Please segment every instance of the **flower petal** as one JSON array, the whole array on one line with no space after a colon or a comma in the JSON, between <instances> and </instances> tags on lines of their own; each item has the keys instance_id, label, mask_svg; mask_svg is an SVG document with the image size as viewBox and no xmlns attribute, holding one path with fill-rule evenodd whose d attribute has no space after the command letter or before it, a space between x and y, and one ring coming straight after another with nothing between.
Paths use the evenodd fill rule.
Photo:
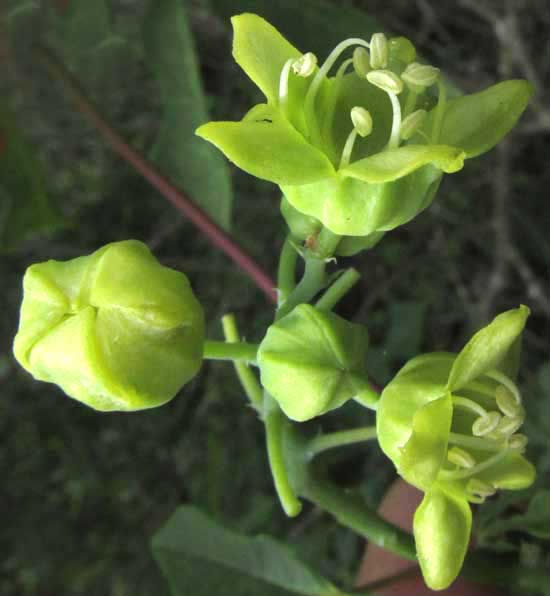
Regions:
<instances>
[{"instance_id":1,"label":"flower petal","mask_svg":"<svg viewBox=\"0 0 550 596\"><path fill-rule=\"evenodd\" d=\"M478 474L477 477L499 489L514 490L521 490L527 488L534 482L536 475L536 471L532 464L521 455L514 453L510 453L502 460L490 468Z\"/></svg>"},{"instance_id":2,"label":"flower petal","mask_svg":"<svg viewBox=\"0 0 550 596\"><path fill-rule=\"evenodd\" d=\"M231 18L234 31L233 54L236 61L250 78L261 90L269 101L276 103L278 96L280 74L286 61L291 58L296 59L303 54L291 44L270 24L265 20L257 15L249 13L245 13Z\"/></svg>"},{"instance_id":3,"label":"flower petal","mask_svg":"<svg viewBox=\"0 0 550 596\"><path fill-rule=\"evenodd\" d=\"M446 107L443 119L441 133L438 142L459 147L465 151L467 158L475 157L491 149L511 130L525 109L533 92L533 86L525 80L508 80L492 86L480 92L457 98L449 101ZM434 111L432 111L429 125L433 120Z\"/></svg>"},{"instance_id":4,"label":"flower petal","mask_svg":"<svg viewBox=\"0 0 550 596\"><path fill-rule=\"evenodd\" d=\"M405 176L423 166L430 163L446 173L452 173L460 170L463 166L465 154L460 148L444 145L407 145L397 149L384 151L353 163L340 171L344 175L350 176L369 183L378 183L389 182Z\"/></svg>"},{"instance_id":5,"label":"flower petal","mask_svg":"<svg viewBox=\"0 0 550 596\"><path fill-rule=\"evenodd\" d=\"M472 515L470 507L466 500L449 494L438 488L434 488L426 494L414 517L413 525L417 554L425 582L433 590L441 590L447 588L456 578L462 566L469 541L472 521Z\"/></svg>"},{"instance_id":6,"label":"flower petal","mask_svg":"<svg viewBox=\"0 0 550 596\"><path fill-rule=\"evenodd\" d=\"M335 171L329 159L320 151L311 145L281 116L279 111L266 105L257 106L240 122L211 122L202 126L196 131L197 135L211 142L223 152L236 165L250 174L277 184L294 185L308 184L334 175Z\"/></svg>"},{"instance_id":7,"label":"flower petal","mask_svg":"<svg viewBox=\"0 0 550 596\"><path fill-rule=\"evenodd\" d=\"M527 318L530 312L528 307L522 305L518 308L510 310L500 314L488 325L477 332L460 352L454 363L449 376L448 386L451 391L458 390L471 381L488 371L497 368L502 361L506 359L508 353L522 332Z\"/></svg>"},{"instance_id":8,"label":"flower petal","mask_svg":"<svg viewBox=\"0 0 550 596\"><path fill-rule=\"evenodd\" d=\"M425 404L415 414L412 421L412 434L403 448L399 466L399 473L410 483L424 490L428 490L434 482L445 460L452 417L452 402L450 392L443 397Z\"/></svg>"}]
</instances>

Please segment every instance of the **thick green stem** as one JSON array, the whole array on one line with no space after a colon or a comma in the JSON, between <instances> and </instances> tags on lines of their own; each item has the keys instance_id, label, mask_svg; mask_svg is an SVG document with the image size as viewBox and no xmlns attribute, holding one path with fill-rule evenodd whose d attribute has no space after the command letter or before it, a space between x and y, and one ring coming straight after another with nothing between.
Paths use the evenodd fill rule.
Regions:
<instances>
[{"instance_id":1,"label":"thick green stem","mask_svg":"<svg viewBox=\"0 0 550 596\"><path fill-rule=\"evenodd\" d=\"M219 360L244 361L250 364L255 364L259 345L238 341L226 342L211 340L207 340L204 344L204 349L203 358L211 360Z\"/></svg>"},{"instance_id":2,"label":"thick green stem","mask_svg":"<svg viewBox=\"0 0 550 596\"><path fill-rule=\"evenodd\" d=\"M375 426L368 426L355 429L330 433L324 434L314 438L307 444L307 452L310 459L322 452L330 449L349 445L376 439L377 435Z\"/></svg>"},{"instance_id":3,"label":"thick green stem","mask_svg":"<svg viewBox=\"0 0 550 596\"><path fill-rule=\"evenodd\" d=\"M318 309L331 310L351 289L360 279L360 275L356 269L350 268L343 273L326 291L321 298L317 301L316 306Z\"/></svg>"},{"instance_id":4,"label":"thick green stem","mask_svg":"<svg viewBox=\"0 0 550 596\"><path fill-rule=\"evenodd\" d=\"M276 401L266 392L264 394L264 419L269 463L276 490L285 513L290 517L296 516L301 512L302 506L300 502L297 498L292 488L285 465L283 446L283 435L285 418Z\"/></svg>"},{"instance_id":5,"label":"thick green stem","mask_svg":"<svg viewBox=\"0 0 550 596\"><path fill-rule=\"evenodd\" d=\"M288 298L296 286L296 265L298 253L292 243L290 235L285 239L280 255L277 280L278 282L278 305L283 304Z\"/></svg>"},{"instance_id":6,"label":"thick green stem","mask_svg":"<svg viewBox=\"0 0 550 596\"><path fill-rule=\"evenodd\" d=\"M234 364L237 376L245 392L251 403L257 411L261 413L263 401L263 392L256 377L250 368L244 362L235 361ZM225 338L227 342L239 342L240 338L237 327L235 318L233 314L227 314L222 319L222 324Z\"/></svg>"}]
</instances>

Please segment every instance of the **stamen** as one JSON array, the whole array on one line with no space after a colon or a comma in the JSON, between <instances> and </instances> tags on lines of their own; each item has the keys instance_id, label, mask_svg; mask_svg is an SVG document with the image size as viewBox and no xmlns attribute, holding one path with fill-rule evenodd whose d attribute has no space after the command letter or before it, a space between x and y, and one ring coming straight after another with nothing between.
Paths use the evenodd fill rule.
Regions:
<instances>
[{"instance_id":1,"label":"stamen","mask_svg":"<svg viewBox=\"0 0 550 596\"><path fill-rule=\"evenodd\" d=\"M497 412L490 412L485 415L479 418L473 423L472 428L472 433L473 435L481 437L489 434L496 430L502 418L501 414Z\"/></svg>"},{"instance_id":2,"label":"stamen","mask_svg":"<svg viewBox=\"0 0 550 596\"><path fill-rule=\"evenodd\" d=\"M304 108L307 126L309 127L310 136L319 141L319 129L317 120L315 115L314 104L317 93L322 82L340 55L349 47L355 45L369 48L370 44L364 40L359 38L350 38L341 42L334 48L316 74L306 94L304 102Z\"/></svg>"},{"instance_id":3,"label":"stamen","mask_svg":"<svg viewBox=\"0 0 550 596\"><path fill-rule=\"evenodd\" d=\"M364 137L368 136L372 131L373 122L370 113L362 107L357 106L351 109L350 116L354 127L347 139L343 149L339 167L341 168L346 167L349 163L357 135Z\"/></svg>"},{"instance_id":4,"label":"stamen","mask_svg":"<svg viewBox=\"0 0 550 596\"><path fill-rule=\"evenodd\" d=\"M397 59L406 64L413 62L416 57L416 51L415 47L409 39L403 36L391 38L389 41L389 50L391 58Z\"/></svg>"},{"instance_id":5,"label":"stamen","mask_svg":"<svg viewBox=\"0 0 550 596\"><path fill-rule=\"evenodd\" d=\"M279 82L279 106L284 115L286 115L288 102L289 78L291 68L295 75L305 78L309 77L314 71L317 64L317 57L312 52L308 52L297 59L290 59L286 61L281 72Z\"/></svg>"},{"instance_id":6,"label":"stamen","mask_svg":"<svg viewBox=\"0 0 550 596\"><path fill-rule=\"evenodd\" d=\"M346 141L343 149L339 167L341 169L349 165L354 144L358 134L357 128L353 128Z\"/></svg>"},{"instance_id":7,"label":"stamen","mask_svg":"<svg viewBox=\"0 0 550 596\"><path fill-rule=\"evenodd\" d=\"M366 78L366 76L371 69L370 64L370 59L369 52L365 48L361 47L357 47L354 51L352 60L353 62L354 69L357 75L362 79Z\"/></svg>"},{"instance_id":8,"label":"stamen","mask_svg":"<svg viewBox=\"0 0 550 596\"><path fill-rule=\"evenodd\" d=\"M518 416L510 417L506 416L502 417L496 429L497 433L504 436L508 436L514 434L523 424L524 420L524 416Z\"/></svg>"},{"instance_id":9,"label":"stamen","mask_svg":"<svg viewBox=\"0 0 550 596\"><path fill-rule=\"evenodd\" d=\"M288 59L285 63L281 72L279 82L279 106L284 116L286 116L287 111L288 99L289 79L290 71L295 61L294 59Z\"/></svg>"},{"instance_id":10,"label":"stamen","mask_svg":"<svg viewBox=\"0 0 550 596\"><path fill-rule=\"evenodd\" d=\"M493 486L481 480L476 478L472 478L467 484L466 488L467 492L476 497L480 497L485 498L494 495L496 492L496 488Z\"/></svg>"},{"instance_id":11,"label":"stamen","mask_svg":"<svg viewBox=\"0 0 550 596\"><path fill-rule=\"evenodd\" d=\"M518 433L511 436L508 442L509 448L515 451L519 451L520 453L524 452L528 443L528 439L527 436Z\"/></svg>"},{"instance_id":12,"label":"stamen","mask_svg":"<svg viewBox=\"0 0 550 596\"><path fill-rule=\"evenodd\" d=\"M325 140L330 139L330 133L333 122L336 105L338 99L341 81L348 67L354 62L351 58L344 61L339 67L336 73L332 92L327 102L327 105L325 111L325 116L323 120L323 130L322 135ZM362 49L361 47L356 49Z\"/></svg>"},{"instance_id":13,"label":"stamen","mask_svg":"<svg viewBox=\"0 0 550 596\"><path fill-rule=\"evenodd\" d=\"M496 370L492 370L485 373L485 375L492 379L493 379L505 386L512 394L515 397L518 404L522 403L521 395L518 388L514 382L502 372Z\"/></svg>"},{"instance_id":14,"label":"stamen","mask_svg":"<svg viewBox=\"0 0 550 596\"><path fill-rule=\"evenodd\" d=\"M374 69L385 69L388 64L388 44L386 36L382 33L376 33L372 35L370 45L370 66Z\"/></svg>"},{"instance_id":15,"label":"stamen","mask_svg":"<svg viewBox=\"0 0 550 596\"><path fill-rule=\"evenodd\" d=\"M447 458L449 462L454 464L461 468L469 469L475 466L476 462L473 456L469 453L463 449L459 447L452 447L447 454Z\"/></svg>"},{"instance_id":16,"label":"stamen","mask_svg":"<svg viewBox=\"0 0 550 596\"><path fill-rule=\"evenodd\" d=\"M488 415L488 413L483 407L473 400L462 396L454 395L452 397L453 405L457 407L461 407L469 410L475 413L480 417L484 417Z\"/></svg>"},{"instance_id":17,"label":"stamen","mask_svg":"<svg viewBox=\"0 0 550 596\"><path fill-rule=\"evenodd\" d=\"M521 407L518 403L516 397L512 394L508 388L503 385L501 385L496 388L495 395L497 405L504 415L512 417L517 415L521 411Z\"/></svg>"},{"instance_id":18,"label":"stamen","mask_svg":"<svg viewBox=\"0 0 550 596\"><path fill-rule=\"evenodd\" d=\"M405 140L409 140L417 131L421 127L425 120L427 116L426 110L420 109L410 114L403 119L400 130L400 134L401 138Z\"/></svg>"},{"instance_id":19,"label":"stamen","mask_svg":"<svg viewBox=\"0 0 550 596\"><path fill-rule=\"evenodd\" d=\"M457 470L453 471L443 470L440 473L441 477L447 480L458 480L470 478L492 467L501 461L510 451L509 449L503 449L491 457L469 469L463 470Z\"/></svg>"},{"instance_id":20,"label":"stamen","mask_svg":"<svg viewBox=\"0 0 550 596\"><path fill-rule=\"evenodd\" d=\"M449 443L481 451L498 452L503 448L504 444L502 440L494 440L484 437L483 438L460 434L451 432L449 435Z\"/></svg>"},{"instance_id":21,"label":"stamen","mask_svg":"<svg viewBox=\"0 0 550 596\"><path fill-rule=\"evenodd\" d=\"M311 52L308 52L298 59L292 64L292 68L295 74L298 76L305 78L309 77L314 71L316 67L317 63L317 59L316 55Z\"/></svg>"},{"instance_id":22,"label":"stamen","mask_svg":"<svg viewBox=\"0 0 550 596\"><path fill-rule=\"evenodd\" d=\"M399 145L399 137L401 125L401 107L397 96L403 89L403 83L399 77L391 71L385 70L373 70L367 74L367 79L370 83L379 88L387 93L392 105L393 116L391 134L387 145L387 149L396 149Z\"/></svg>"},{"instance_id":23,"label":"stamen","mask_svg":"<svg viewBox=\"0 0 550 596\"><path fill-rule=\"evenodd\" d=\"M440 74L440 70L434 67L413 62L406 67L401 76L410 89L416 92L422 92L428 87L436 83Z\"/></svg>"}]
</instances>

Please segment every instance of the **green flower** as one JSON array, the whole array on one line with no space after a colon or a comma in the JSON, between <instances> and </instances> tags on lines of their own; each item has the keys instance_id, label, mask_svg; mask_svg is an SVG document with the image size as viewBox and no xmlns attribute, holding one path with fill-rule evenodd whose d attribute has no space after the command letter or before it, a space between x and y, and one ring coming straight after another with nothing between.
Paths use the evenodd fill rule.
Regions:
<instances>
[{"instance_id":1,"label":"green flower","mask_svg":"<svg viewBox=\"0 0 550 596\"><path fill-rule=\"evenodd\" d=\"M524 419L521 396L515 382L521 335L529 312L527 307L523 306L500 315L473 336L459 354L433 353L417 357L407 363L383 391L377 413L377 430L381 447L395 465L399 474L426 494L414 517L414 532L419 560L426 583L431 589L444 589L455 579L462 565L469 541L472 516L469 503L479 503L500 488L514 490L526 488L535 480L535 469L523 456L527 442L526 436L518 433Z\"/></svg>"},{"instance_id":2,"label":"green flower","mask_svg":"<svg viewBox=\"0 0 550 596\"><path fill-rule=\"evenodd\" d=\"M19 363L38 380L56 383L71 397L101 411L117 410L132 411L158 406L172 399L181 387L196 375L201 365L204 337L204 315L184 274L161 266L143 243L133 240L108 244L90 255L63 262L53 260L29 266L24 278L24 292L19 329L14 342L14 354Z\"/></svg>"},{"instance_id":3,"label":"green flower","mask_svg":"<svg viewBox=\"0 0 550 596\"><path fill-rule=\"evenodd\" d=\"M532 91L528 82L517 80L504 82L477 93L448 101L437 68L416 63L414 46L404 38L387 39L382 33L375 34L369 42L361 39L349 39L339 43L320 68L312 53L302 54L266 21L253 13L233 17L234 36L233 55L239 64L265 95L266 102L253 107L240 122L212 122L199 127L197 134L216 145L235 164L251 174L279 185L290 205L303 214L313 217L337 235L365 236L390 230L409 221L430 204L434 197L444 172L451 173L461 169L465 158L477 156L494 146L513 126L525 108ZM354 49L353 55L342 61L333 76L327 76L344 51ZM435 84L439 91L435 108L433 91Z\"/></svg>"},{"instance_id":4,"label":"green flower","mask_svg":"<svg viewBox=\"0 0 550 596\"><path fill-rule=\"evenodd\" d=\"M261 376L261 383L279 404L284 413L291 419L302 422L339 407L351 398L360 395L367 387L365 364L368 345L368 333L364 326L351 323L330 312L325 312L306 304L300 304L290 313L269 327L266 335L260 345L257 358Z\"/></svg>"}]
</instances>

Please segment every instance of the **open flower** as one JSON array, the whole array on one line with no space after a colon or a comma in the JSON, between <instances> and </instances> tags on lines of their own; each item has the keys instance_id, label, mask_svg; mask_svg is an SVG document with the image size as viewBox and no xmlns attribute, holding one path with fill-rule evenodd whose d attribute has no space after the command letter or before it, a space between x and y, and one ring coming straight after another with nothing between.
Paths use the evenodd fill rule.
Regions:
<instances>
[{"instance_id":1,"label":"open flower","mask_svg":"<svg viewBox=\"0 0 550 596\"><path fill-rule=\"evenodd\" d=\"M24 292L19 329L14 342L14 354L19 363L37 379L57 384L70 396L98 410L138 410L158 406L172 399L181 387L197 374L202 362L204 335L204 314L184 274L162 266L143 243L133 240L108 244L90 255L63 262L52 260L30 266L23 279Z\"/></svg>"},{"instance_id":2,"label":"open flower","mask_svg":"<svg viewBox=\"0 0 550 596\"><path fill-rule=\"evenodd\" d=\"M350 236L365 236L390 230L409 221L430 204L436 194L443 172L451 173L462 169L464 159L481 154L496 144L513 126L525 108L532 91L528 82L518 80L503 82L476 94L448 100L437 69L414 61L417 52L406 38L387 39L382 33L375 34L370 41L352 38L339 43L319 68L315 55L298 51L273 27L257 15L243 14L232 18L234 36L233 55L239 64L265 95L266 102L253 107L240 122L212 122L199 127L197 134L216 145L235 164L251 174L279 185L289 204L303 214L314 217L335 234ZM333 77L328 74L347 50L354 53L341 61ZM436 85L438 90L437 102L433 93Z\"/></svg>"},{"instance_id":3,"label":"open flower","mask_svg":"<svg viewBox=\"0 0 550 596\"><path fill-rule=\"evenodd\" d=\"M535 469L523 456L528 439L518 432L524 419L521 395L515 383L520 337L530 310L523 306L500 314L488 325L475 334L459 354L435 353L420 356L409 361L383 391L377 413L378 438L382 449L390 458L403 478L426 493L414 517L414 532L419 560L426 583L433 589L444 589L455 579L463 563L470 536L472 515L469 503L480 503L500 489L524 489L534 481Z\"/></svg>"}]
</instances>

